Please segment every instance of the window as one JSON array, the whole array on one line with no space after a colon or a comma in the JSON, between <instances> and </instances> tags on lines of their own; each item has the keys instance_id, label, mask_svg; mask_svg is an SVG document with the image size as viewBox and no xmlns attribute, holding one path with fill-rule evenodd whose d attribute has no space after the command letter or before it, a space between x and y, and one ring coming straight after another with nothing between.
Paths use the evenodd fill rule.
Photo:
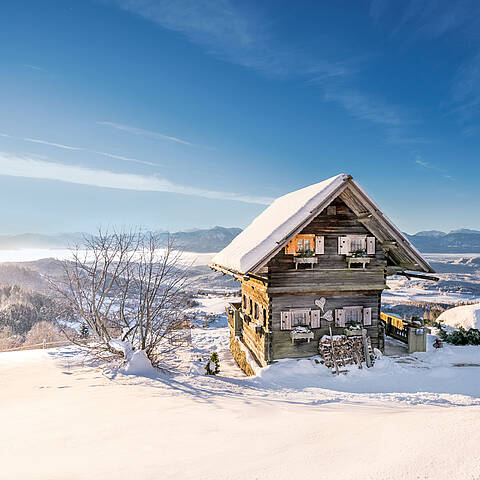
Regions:
<instances>
[{"instance_id":1,"label":"window","mask_svg":"<svg viewBox=\"0 0 480 480\"><path fill-rule=\"evenodd\" d=\"M363 307L359 306L356 306L352 307L344 307L343 309L345 313L345 323L361 323L362 319L362 313Z\"/></svg>"},{"instance_id":2,"label":"window","mask_svg":"<svg viewBox=\"0 0 480 480\"><path fill-rule=\"evenodd\" d=\"M352 253L359 253L371 255L375 255L375 237L368 237L365 235L350 235L338 237L338 254L342 255L348 255Z\"/></svg>"},{"instance_id":3,"label":"window","mask_svg":"<svg viewBox=\"0 0 480 480\"><path fill-rule=\"evenodd\" d=\"M253 303L251 299L250 298L249 305L249 313L252 314L253 312Z\"/></svg>"},{"instance_id":4,"label":"window","mask_svg":"<svg viewBox=\"0 0 480 480\"><path fill-rule=\"evenodd\" d=\"M305 310L294 310L291 312L292 316L292 326L307 325L310 323L309 320L309 311Z\"/></svg>"},{"instance_id":5,"label":"window","mask_svg":"<svg viewBox=\"0 0 480 480\"><path fill-rule=\"evenodd\" d=\"M300 252L313 251L313 250L310 239L305 238L299 238L297 241L297 251Z\"/></svg>"},{"instance_id":6,"label":"window","mask_svg":"<svg viewBox=\"0 0 480 480\"><path fill-rule=\"evenodd\" d=\"M246 297L244 294L242 297L242 305L244 310L245 310L247 306L247 302Z\"/></svg>"},{"instance_id":7,"label":"window","mask_svg":"<svg viewBox=\"0 0 480 480\"><path fill-rule=\"evenodd\" d=\"M263 315L264 327L267 327L267 315L266 310L267 309L263 308Z\"/></svg>"},{"instance_id":8,"label":"window","mask_svg":"<svg viewBox=\"0 0 480 480\"><path fill-rule=\"evenodd\" d=\"M281 330L291 330L293 327L301 325L305 326L310 324L311 310L291 310L281 312L281 322L280 326Z\"/></svg>"},{"instance_id":9,"label":"window","mask_svg":"<svg viewBox=\"0 0 480 480\"><path fill-rule=\"evenodd\" d=\"M356 252L365 252L366 250L366 237L362 236L351 236L349 237L350 243L349 253Z\"/></svg>"},{"instance_id":10,"label":"window","mask_svg":"<svg viewBox=\"0 0 480 480\"><path fill-rule=\"evenodd\" d=\"M257 303L255 303L254 308L254 318L257 319L258 319L259 313L259 308Z\"/></svg>"},{"instance_id":11,"label":"window","mask_svg":"<svg viewBox=\"0 0 480 480\"><path fill-rule=\"evenodd\" d=\"M290 255L288 254L294 255L308 251L308 250L313 251L315 250L315 234L298 234L291 240L285 245L285 254Z\"/></svg>"},{"instance_id":12,"label":"window","mask_svg":"<svg viewBox=\"0 0 480 480\"><path fill-rule=\"evenodd\" d=\"M332 215L332 216L336 215L336 206L332 205L331 205L327 207L327 212L326 210L327 215Z\"/></svg>"}]
</instances>

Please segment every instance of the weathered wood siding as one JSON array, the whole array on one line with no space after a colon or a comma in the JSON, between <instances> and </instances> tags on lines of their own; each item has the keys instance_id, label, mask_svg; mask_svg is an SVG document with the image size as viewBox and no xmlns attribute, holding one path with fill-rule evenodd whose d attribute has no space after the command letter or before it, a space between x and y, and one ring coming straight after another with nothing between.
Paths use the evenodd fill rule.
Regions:
<instances>
[{"instance_id":1,"label":"weathered wood siding","mask_svg":"<svg viewBox=\"0 0 480 480\"><path fill-rule=\"evenodd\" d=\"M345 255L338 255L338 237L348 235L373 235L366 228L363 223L358 220L356 215L338 198L331 204L336 206L336 215L327 215L325 210L318 215L311 223L302 230L301 234L312 234L324 236L324 254L317 255L318 263L313 270L320 269L343 269L347 268L345 259ZM285 254L283 248L268 264L268 273L281 273L294 268L293 256ZM386 257L378 241L375 246L376 250L375 256L372 259L365 270L382 269L386 267Z\"/></svg>"},{"instance_id":2,"label":"weathered wood siding","mask_svg":"<svg viewBox=\"0 0 480 480\"><path fill-rule=\"evenodd\" d=\"M292 343L290 330L280 330L280 315L282 311L288 311L292 309L302 309L313 310L318 308L313 302L321 296L326 299L325 310L333 310L349 306L359 306L372 308L372 326L366 327L374 348L379 348L378 330L377 326L379 315L379 300L381 292L373 291L358 293L353 292L345 293L332 292L323 295L275 294L271 296L272 304L272 346L273 360L284 358L306 357L318 354L318 340L324 335L329 334L329 323L322 318L320 328L312 329L316 338L309 343ZM344 332L344 327L335 327L333 321L332 326L333 334L340 334Z\"/></svg>"},{"instance_id":3,"label":"weathered wood siding","mask_svg":"<svg viewBox=\"0 0 480 480\"><path fill-rule=\"evenodd\" d=\"M313 269L295 269L293 255L286 255L283 248L268 264L268 287L266 291L270 299L271 307L271 339L272 359L306 357L318 354L318 341L324 335L329 333L328 322L321 320L320 328L312 329L316 337L309 343L292 343L290 330L281 330L280 320L281 312L296 309L317 310L314 302L321 297L327 298L326 310L332 310L333 316L336 309L352 306L359 306L372 309L372 325L367 327L374 348L383 347L383 341L379 336L378 323L382 290L386 287L386 258L379 242L375 242L375 255L364 269L358 268L349 269L344 255L338 255L338 236L361 235L371 236L372 234L342 200L337 198L332 204L336 207L336 215L327 215L326 208L300 233L320 235L324 237L324 254L317 255L318 262ZM335 327L333 322L333 333L343 333L344 327Z\"/></svg>"}]
</instances>

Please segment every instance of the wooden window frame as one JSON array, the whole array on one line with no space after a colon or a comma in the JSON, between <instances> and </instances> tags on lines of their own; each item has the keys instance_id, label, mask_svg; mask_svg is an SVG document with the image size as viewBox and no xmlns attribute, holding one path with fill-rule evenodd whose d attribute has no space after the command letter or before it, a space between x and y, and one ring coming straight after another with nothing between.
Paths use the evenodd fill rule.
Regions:
<instances>
[{"instance_id":1,"label":"wooden window frame","mask_svg":"<svg viewBox=\"0 0 480 480\"><path fill-rule=\"evenodd\" d=\"M344 312L345 320L345 324L346 324L352 321L357 324L359 324L363 323L363 311L364 307L362 306L347 306L349 307L344 307L342 308ZM348 314L351 312L359 312L359 318L357 321L348 319Z\"/></svg>"},{"instance_id":2,"label":"wooden window frame","mask_svg":"<svg viewBox=\"0 0 480 480\"><path fill-rule=\"evenodd\" d=\"M337 207L334 205L328 205L326 209L326 215L331 216L336 216L337 214Z\"/></svg>"},{"instance_id":3,"label":"wooden window frame","mask_svg":"<svg viewBox=\"0 0 480 480\"><path fill-rule=\"evenodd\" d=\"M310 313L310 309L292 309L290 310L291 316L291 320L292 328L296 326L309 326L311 322ZM305 315L305 323L300 323L302 324L295 323L295 314L298 314Z\"/></svg>"},{"instance_id":4,"label":"wooden window frame","mask_svg":"<svg viewBox=\"0 0 480 480\"><path fill-rule=\"evenodd\" d=\"M315 234L298 234L293 238L286 244L284 248L285 254L290 255L297 255L307 250L299 251L299 246L298 241L300 240L304 241L305 240L309 240L310 244L309 250L315 252L316 245Z\"/></svg>"},{"instance_id":5,"label":"wooden window frame","mask_svg":"<svg viewBox=\"0 0 480 480\"><path fill-rule=\"evenodd\" d=\"M366 254L367 250L367 236L365 235L347 235L348 241L348 253L350 254L354 252L359 250L365 252ZM352 241L356 241L356 242L360 241L363 243L363 247L354 249L352 247Z\"/></svg>"}]
</instances>

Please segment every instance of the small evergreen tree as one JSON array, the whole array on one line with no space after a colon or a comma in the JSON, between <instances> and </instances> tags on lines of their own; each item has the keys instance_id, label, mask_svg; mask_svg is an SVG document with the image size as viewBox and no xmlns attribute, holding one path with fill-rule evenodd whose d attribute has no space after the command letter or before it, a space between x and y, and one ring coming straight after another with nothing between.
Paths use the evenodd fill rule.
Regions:
<instances>
[{"instance_id":1,"label":"small evergreen tree","mask_svg":"<svg viewBox=\"0 0 480 480\"><path fill-rule=\"evenodd\" d=\"M215 352L212 352L210 358L207 362L205 369L206 371L206 375L217 375L220 371L220 367L219 360L217 352L213 351Z\"/></svg>"},{"instance_id":2,"label":"small evergreen tree","mask_svg":"<svg viewBox=\"0 0 480 480\"><path fill-rule=\"evenodd\" d=\"M89 330L87 325L86 324L82 324L80 328L80 333L79 331L80 336L82 339L86 339L89 335Z\"/></svg>"}]
</instances>

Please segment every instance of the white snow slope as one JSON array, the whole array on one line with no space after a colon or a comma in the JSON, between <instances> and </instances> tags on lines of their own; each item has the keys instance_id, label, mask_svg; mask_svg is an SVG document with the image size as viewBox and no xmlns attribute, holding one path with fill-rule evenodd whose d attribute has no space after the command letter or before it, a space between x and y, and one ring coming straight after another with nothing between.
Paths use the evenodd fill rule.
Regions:
<instances>
[{"instance_id":1,"label":"white snow slope","mask_svg":"<svg viewBox=\"0 0 480 480\"><path fill-rule=\"evenodd\" d=\"M439 316L437 320L449 326L457 328L462 327L468 330L469 328L480 329L480 303L461 306L446 310Z\"/></svg>"},{"instance_id":2,"label":"white snow slope","mask_svg":"<svg viewBox=\"0 0 480 480\"><path fill-rule=\"evenodd\" d=\"M366 479L480 479L480 461L477 452L480 441L480 384L479 347L449 347L413 356L379 359L373 369L351 369L347 375L337 377L311 359L282 361L264 369L258 377L245 377L235 364L228 350L228 330L222 328L193 331L193 348L183 351L174 374L159 374L155 379L126 375L106 376L100 369L81 364L79 352L70 348L0 354L0 426L0 477L10 480L22 479L143 479L288 480L305 478ZM219 351L221 374L217 377L206 377L203 370L209 351Z\"/></svg>"}]
</instances>

